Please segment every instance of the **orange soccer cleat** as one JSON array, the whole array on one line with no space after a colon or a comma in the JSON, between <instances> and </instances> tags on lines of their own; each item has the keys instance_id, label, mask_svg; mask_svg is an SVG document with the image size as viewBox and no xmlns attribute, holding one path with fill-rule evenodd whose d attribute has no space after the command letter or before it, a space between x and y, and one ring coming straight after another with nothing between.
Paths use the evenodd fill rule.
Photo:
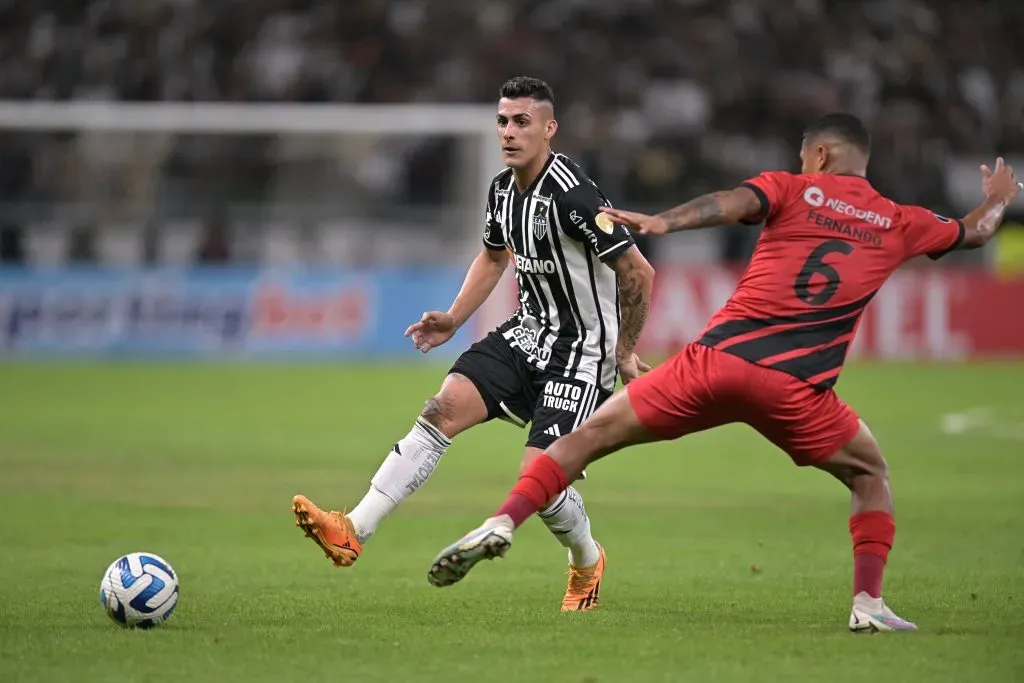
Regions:
<instances>
[{"instance_id":1,"label":"orange soccer cleat","mask_svg":"<svg viewBox=\"0 0 1024 683\"><path fill-rule=\"evenodd\" d=\"M569 566L569 577L567 590L562 602L561 611L588 611L598 608L601 582L605 568L606 560L605 549L598 544L600 553L598 563L591 567L580 568Z\"/></svg>"},{"instance_id":2,"label":"orange soccer cleat","mask_svg":"<svg viewBox=\"0 0 1024 683\"><path fill-rule=\"evenodd\" d=\"M296 495L293 499L292 509L296 518L296 525L302 529L306 536L314 540L336 567L349 567L356 561L362 549L362 544L357 538L353 524L344 514L336 511L327 512L319 508L303 495Z\"/></svg>"}]
</instances>

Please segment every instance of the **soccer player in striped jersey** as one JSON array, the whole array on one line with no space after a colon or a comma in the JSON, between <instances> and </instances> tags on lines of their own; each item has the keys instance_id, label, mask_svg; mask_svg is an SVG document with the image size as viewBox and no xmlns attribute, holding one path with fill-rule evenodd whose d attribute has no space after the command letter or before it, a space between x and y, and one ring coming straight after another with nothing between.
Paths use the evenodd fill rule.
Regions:
<instances>
[{"instance_id":1,"label":"soccer player in striped jersey","mask_svg":"<svg viewBox=\"0 0 1024 683\"><path fill-rule=\"evenodd\" d=\"M405 332L424 354L449 340L491 294L509 263L514 263L520 303L514 315L458 357L437 394L429 399L409 434L397 442L372 479L369 491L349 514L323 511L304 496L295 496L292 507L298 524L337 566L351 566L381 522L426 481L458 433L497 417L529 430L522 462L523 467L561 436L570 433L611 396L618 376L627 384L648 369L633 353L649 309L653 270L635 246L628 230L600 210L610 205L600 190L570 158L551 152L550 143L557 130L552 91L542 80L517 76L501 86L497 115L497 136L507 168L494 177L487 195L482 250L471 266L461 290L448 312L427 312ZM569 553L569 579L561 610L587 611L598 607L606 554L593 536L580 494L569 485L539 507L538 515Z\"/></svg>"},{"instance_id":2,"label":"soccer player in striped jersey","mask_svg":"<svg viewBox=\"0 0 1024 683\"><path fill-rule=\"evenodd\" d=\"M813 466L833 475L850 490L853 501L849 526L853 548L853 593L849 629L855 632L916 630L916 625L897 616L882 600L883 573L894 538L893 500L886 463L876 439L857 415L833 390L866 305L901 264L920 255L938 259L951 250L982 247L1000 226L1005 209L1023 188L1000 158L992 171L982 166L983 203L961 219L946 218L921 207L900 205L880 195L865 178L871 141L860 119L847 114L830 114L806 129L801 150L802 173L765 172L732 190L708 194L656 216L608 209L606 213L641 233L654 235L741 222L765 224L752 260L733 294L699 338L662 365L625 387L573 433L559 440L531 462L497 515L440 553L428 573L434 586L457 583L480 560L505 554L512 541L512 530L591 462L630 444L672 439L730 423L747 423L789 455L797 465Z\"/></svg>"}]
</instances>

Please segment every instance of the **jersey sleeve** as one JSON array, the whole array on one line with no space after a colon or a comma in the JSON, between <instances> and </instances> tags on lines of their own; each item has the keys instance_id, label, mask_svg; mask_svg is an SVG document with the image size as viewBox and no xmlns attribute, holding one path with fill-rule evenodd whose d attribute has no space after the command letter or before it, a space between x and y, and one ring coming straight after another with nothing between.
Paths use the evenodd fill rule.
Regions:
<instances>
[{"instance_id":1,"label":"jersey sleeve","mask_svg":"<svg viewBox=\"0 0 1024 683\"><path fill-rule=\"evenodd\" d=\"M495 201L495 189L493 184L488 193L483 236L483 242L486 248L497 251L506 249L503 236L501 225L497 218L497 211Z\"/></svg>"},{"instance_id":2,"label":"jersey sleeve","mask_svg":"<svg viewBox=\"0 0 1024 683\"><path fill-rule=\"evenodd\" d=\"M920 206L900 206L899 213L900 226L902 230L907 255L907 259L926 254L929 258L936 260L959 247L965 237L966 229L961 220L944 217Z\"/></svg>"},{"instance_id":3,"label":"jersey sleeve","mask_svg":"<svg viewBox=\"0 0 1024 683\"><path fill-rule=\"evenodd\" d=\"M571 189L557 200L557 214L559 227L568 237L584 244L604 263L622 254L634 244L633 238L626 227L613 221L609 215L600 211L600 207L609 205L606 199L590 183L583 183Z\"/></svg>"},{"instance_id":4,"label":"jersey sleeve","mask_svg":"<svg viewBox=\"0 0 1024 683\"><path fill-rule=\"evenodd\" d=\"M754 221L742 221L748 224L755 224L769 220L786 200L789 196L795 183L793 175L787 172L777 171L769 171L760 174L743 182L741 186L751 189L758 198L761 204L761 219Z\"/></svg>"}]
</instances>

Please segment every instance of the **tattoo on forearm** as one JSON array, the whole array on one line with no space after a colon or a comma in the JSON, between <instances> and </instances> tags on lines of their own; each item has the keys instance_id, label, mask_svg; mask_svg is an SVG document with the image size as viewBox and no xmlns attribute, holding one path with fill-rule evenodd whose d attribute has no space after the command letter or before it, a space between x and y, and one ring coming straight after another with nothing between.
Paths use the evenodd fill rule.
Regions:
<instances>
[{"instance_id":1,"label":"tattoo on forearm","mask_svg":"<svg viewBox=\"0 0 1024 683\"><path fill-rule=\"evenodd\" d=\"M619 294L620 316L620 325L618 346L621 350L631 352L636 345L642 331L647 318L650 306L650 297L649 284L632 262L626 262L617 273L617 279Z\"/></svg>"},{"instance_id":2,"label":"tattoo on forearm","mask_svg":"<svg viewBox=\"0 0 1024 683\"><path fill-rule=\"evenodd\" d=\"M663 212L659 215L668 223L670 231L716 226L731 222L722 201L729 192L717 192L701 196L691 201Z\"/></svg>"}]
</instances>

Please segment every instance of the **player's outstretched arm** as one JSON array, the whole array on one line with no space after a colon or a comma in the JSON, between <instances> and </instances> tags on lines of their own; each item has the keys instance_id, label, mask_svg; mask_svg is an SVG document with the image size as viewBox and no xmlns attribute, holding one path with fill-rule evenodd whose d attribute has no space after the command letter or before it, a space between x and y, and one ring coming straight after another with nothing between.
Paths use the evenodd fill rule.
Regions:
<instances>
[{"instance_id":1,"label":"player's outstretched arm","mask_svg":"<svg viewBox=\"0 0 1024 683\"><path fill-rule=\"evenodd\" d=\"M461 327L478 309L491 294L497 285L509 262L509 253L506 249L499 250L484 248L474 260L469 269L461 289L448 312L454 317L457 326Z\"/></svg>"},{"instance_id":2,"label":"player's outstretched arm","mask_svg":"<svg viewBox=\"0 0 1024 683\"><path fill-rule=\"evenodd\" d=\"M624 385L651 368L635 357L634 350L639 339L649 312L655 271L636 246L634 245L613 260L609 264L616 273L619 297L620 317L620 327L616 353L618 366Z\"/></svg>"},{"instance_id":3,"label":"player's outstretched arm","mask_svg":"<svg viewBox=\"0 0 1024 683\"><path fill-rule=\"evenodd\" d=\"M1022 189L1022 185L1018 182L1011 167L1006 164L1001 156L996 162L994 169L990 170L986 165L981 166L983 192L985 197L982 203L962 219L965 230L964 238L960 245L960 249L971 249L984 246L1001 226L1005 210Z\"/></svg>"},{"instance_id":4,"label":"player's outstretched arm","mask_svg":"<svg viewBox=\"0 0 1024 683\"><path fill-rule=\"evenodd\" d=\"M415 347L424 353L448 341L455 333L479 308L495 289L509 261L508 251L485 247L472 262L460 291L447 313L438 311L425 312L420 320L407 328L405 337L412 336Z\"/></svg>"},{"instance_id":5,"label":"player's outstretched arm","mask_svg":"<svg viewBox=\"0 0 1024 683\"><path fill-rule=\"evenodd\" d=\"M739 187L732 190L715 192L698 197L688 202L653 216L607 207L601 209L618 222L626 224L634 231L646 235L661 235L672 232L733 224L739 222L755 222L762 217L763 207L761 201L749 187Z\"/></svg>"}]
</instances>

